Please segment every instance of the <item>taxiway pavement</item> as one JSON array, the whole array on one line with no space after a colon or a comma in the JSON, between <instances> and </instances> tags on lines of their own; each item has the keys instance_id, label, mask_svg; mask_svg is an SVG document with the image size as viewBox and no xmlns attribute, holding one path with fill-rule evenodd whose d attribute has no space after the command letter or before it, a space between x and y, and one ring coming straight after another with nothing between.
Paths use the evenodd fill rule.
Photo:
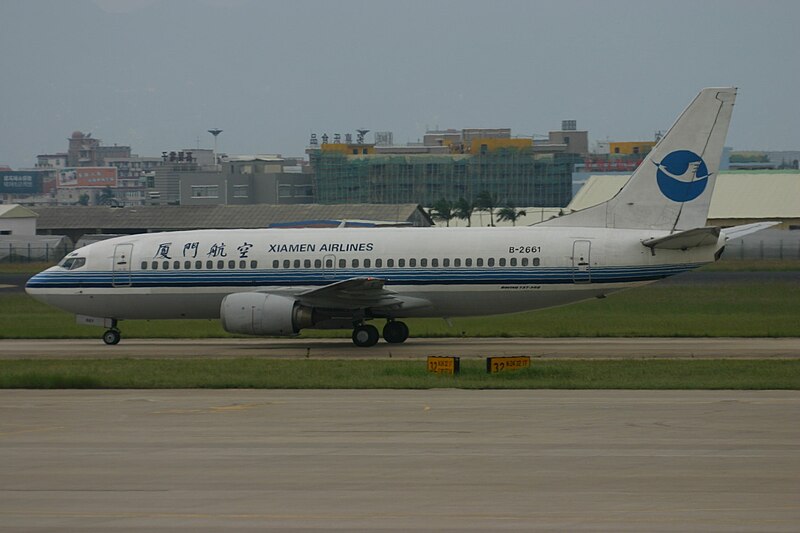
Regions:
<instances>
[{"instance_id":1,"label":"taxiway pavement","mask_svg":"<svg viewBox=\"0 0 800 533\"><path fill-rule=\"evenodd\" d=\"M46 391L0 390L0 531L244 531L277 530L486 531L798 531L800 521L800 391L240 391Z\"/></svg>"}]
</instances>

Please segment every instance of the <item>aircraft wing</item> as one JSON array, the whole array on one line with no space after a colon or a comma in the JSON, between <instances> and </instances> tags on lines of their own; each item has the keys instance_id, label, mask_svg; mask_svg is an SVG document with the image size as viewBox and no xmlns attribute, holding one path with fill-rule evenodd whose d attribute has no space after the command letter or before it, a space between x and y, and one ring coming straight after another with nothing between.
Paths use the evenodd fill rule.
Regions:
<instances>
[{"instance_id":1,"label":"aircraft wing","mask_svg":"<svg viewBox=\"0 0 800 533\"><path fill-rule=\"evenodd\" d=\"M360 309L364 308L383 309L417 307L421 305L428 305L428 301L419 301L415 298L401 296L394 292L384 287L386 280L372 277L356 277L330 284L322 287L309 290L296 295L296 299L305 305L319 307L342 309Z\"/></svg>"},{"instance_id":2,"label":"aircraft wing","mask_svg":"<svg viewBox=\"0 0 800 533\"><path fill-rule=\"evenodd\" d=\"M761 222L725 228L723 232L728 240L740 238L755 232L780 224L778 221L767 221L765 222Z\"/></svg>"},{"instance_id":3,"label":"aircraft wing","mask_svg":"<svg viewBox=\"0 0 800 533\"><path fill-rule=\"evenodd\" d=\"M721 231L719 227L712 226L682 231L664 237L654 238L642 241L643 245L652 249L679 249L683 250L691 248L716 244Z\"/></svg>"}]
</instances>

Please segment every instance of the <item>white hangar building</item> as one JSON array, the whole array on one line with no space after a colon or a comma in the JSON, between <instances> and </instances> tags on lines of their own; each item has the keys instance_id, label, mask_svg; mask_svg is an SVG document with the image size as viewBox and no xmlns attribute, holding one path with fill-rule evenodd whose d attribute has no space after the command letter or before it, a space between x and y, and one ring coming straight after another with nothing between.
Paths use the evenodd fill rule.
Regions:
<instances>
[{"instance_id":1,"label":"white hangar building","mask_svg":"<svg viewBox=\"0 0 800 533\"><path fill-rule=\"evenodd\" d=\"M780 229L800 229L800 171L765 171L763 172L721 172L717 179L709 210L708 224L725 227L767 220L781 221ZM597 205L613 197L629 179L630 175L592 175L578 192L564 211L569 212Z\"/></svg>"}]
</instances>

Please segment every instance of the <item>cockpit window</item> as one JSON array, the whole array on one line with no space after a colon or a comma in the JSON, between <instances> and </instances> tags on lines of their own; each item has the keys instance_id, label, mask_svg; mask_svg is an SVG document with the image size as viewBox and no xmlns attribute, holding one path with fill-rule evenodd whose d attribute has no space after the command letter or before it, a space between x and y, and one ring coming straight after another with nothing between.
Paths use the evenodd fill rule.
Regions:
<instances>
[{"instance_id":1,"label":"cockpit window","mask_svg":"<svg viewBox=\"0 0 800 533\"><path fill-rule=\"evenodd\" d=\"M86 259L81 257L72 257L74 258L69 258L63 261L60 266L68 270L73 270L82 267L86 264Z\"/></svg>"}]
</instances>

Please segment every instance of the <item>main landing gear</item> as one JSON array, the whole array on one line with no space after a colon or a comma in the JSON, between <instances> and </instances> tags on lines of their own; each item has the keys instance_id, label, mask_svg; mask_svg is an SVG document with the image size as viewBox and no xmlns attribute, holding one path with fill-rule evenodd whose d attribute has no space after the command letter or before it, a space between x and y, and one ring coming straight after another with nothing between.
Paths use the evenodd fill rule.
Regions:
<instances>
[{"instance_id":1,"label":"main landing gear","mask_svg":"<svg viewBox=\"0 0 800 533\"><path fill-rule=\"evenodd\" d=\"M378 343L380 337L377 328L370 324L364 324L362 323L354 327L352 338L355 345L361 347L370 347ZM389 319L383 329L383 336L387 343L395 344L404 342L409 337L409 329L405 323Z\"/></svg>"}]
</instances>

